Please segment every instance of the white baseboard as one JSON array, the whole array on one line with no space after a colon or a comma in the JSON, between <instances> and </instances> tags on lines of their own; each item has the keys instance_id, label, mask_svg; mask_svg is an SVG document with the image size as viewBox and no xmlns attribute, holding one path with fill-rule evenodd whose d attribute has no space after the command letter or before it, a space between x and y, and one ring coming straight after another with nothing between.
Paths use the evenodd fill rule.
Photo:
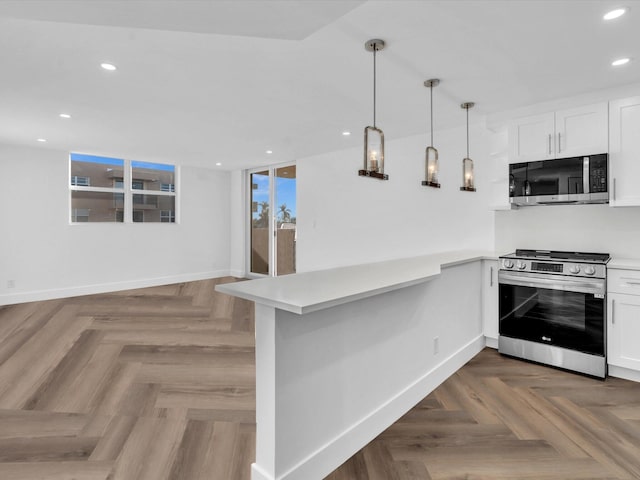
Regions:
<instances>
[{"instance_id":1,"label":"white baseboard","mask_svg":"<svg viewBox=\"0 0 640 480\"><path fill-rule=\"evenodd\" d=\"M278 476L277 480L320 480L326 476L396 421L482 350L485 345L485 337L480 335L462 347L369 415L338 436L323 447L312 454L290 470L283 474ZM252 468L252 480L276 480L254 464Z\"/></svg>"},{"instance_id":2,"label":"white baseboard","mask_svg":"<svg viewBox=\"0 0 640 480\"><path fill-rule=\"evenodd\" d=\"M485 337L486 339L486 346L490 348L497 349L498 349L498 339L493 337Z\"/></svg>"},{"instance_id":3,"label":"white baseboard","mask_svg":"<svg viewBox=\"0 0 640 480\"><path fill-rule=\"evenodd\" d=\"M13 294L4 294L0 295L0 306L21 303L95 294L142 288L208 279L229 276L229 270L217 270L184 274L151 278L106 283L55 289L21 292Z\"/></svg>"},{"instance_id":4,"label":"white baseboard","mask_svg":"<svg viewBox=\"0 0 640 480\"><path fill-rule=\"evenodd\" d=\"M620 378L636 382L640 382L640 372L635 370L630 369L613 365L608 365L608 375L614 377Z\"/></svg>"},{"instance_id":5,"label":"white baseboard","mask_svg":"<svg viewBox=\"0 0 640 480\"><path fill-rule=\"evenodd\" d=\"M254 462L251 466L251 480L275 480L275 478L265 472L255 463Z\"/></svg>"},{"instance_id":6,"label":"white baseboard","mask_svg":"<svg viewBox=\"0 0 640 480\"><path fill-rule=\"evenodd\" d=\"M232 270L234 269L230 270L229 275L230 276L238 278L243 278L246 276L244 271L242 270Z\"/></svg>"}]
</instances>

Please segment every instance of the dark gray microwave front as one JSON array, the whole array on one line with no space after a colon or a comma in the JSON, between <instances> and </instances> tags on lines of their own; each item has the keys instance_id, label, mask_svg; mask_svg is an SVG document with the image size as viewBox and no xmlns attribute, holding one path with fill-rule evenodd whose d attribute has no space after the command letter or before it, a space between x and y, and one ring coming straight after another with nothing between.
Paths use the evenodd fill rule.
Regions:
<instances>
[{"instance_id":1,"label":"dark gray microwave front","mask_svg":"<svg viewBox=\"0 0 640 480\"><path fill-rule=\"evenodd\" d=\"M509 164L509 189L510 203L518 206L564 204L605 203L609 202L608 185L608 154L598 154L594 155L530 162Z\"/></svg>"}]
</instances>

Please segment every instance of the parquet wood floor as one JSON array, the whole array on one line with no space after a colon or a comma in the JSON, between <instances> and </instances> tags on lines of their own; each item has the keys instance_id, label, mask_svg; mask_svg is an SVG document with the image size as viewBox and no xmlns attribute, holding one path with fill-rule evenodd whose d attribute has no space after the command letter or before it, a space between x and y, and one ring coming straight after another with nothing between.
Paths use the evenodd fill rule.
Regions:
<instances>
[{"instance_id":1,"label":"parquet wood floor","mask_svg":"<svg viewBox=\"0 0 640 480\"><path fill-rule=\"evenodd\" d=\"M0 307L0 480L248 480L255 455L255 385L253 303L215 293L215 284L237 280L226 278L114 293ZM640 479L640 384L610 378L604 382L506 358L487 348L408 413L334 472L326 480L543 479Z\"/></svg>"},{"instance_id":2,"label":"parquet wood floor","mask_svg":"<svg viewBox=\"0 0 640 480\"><path fill-rule=\"evenodd\" d=\"M216 283L236 281L226 278L114 293L0 307L0 480L250 480L250 464L255 460L255 368L253 303L214 292Z\"/></svg>"},{"instance_id":3,"label":"parquet wood floor","mask_svg":"<svg viewBox=\"0 0 640 480\"><path fill-rule=\"evenodd\" d=\"M329 476L325 480L456 480L505 479L558 480L577 479L604 480L640 478L640 384L613 378L602 381L504 357L491 349L485 349L409 412Z\"/></svg>"}]
</instances>

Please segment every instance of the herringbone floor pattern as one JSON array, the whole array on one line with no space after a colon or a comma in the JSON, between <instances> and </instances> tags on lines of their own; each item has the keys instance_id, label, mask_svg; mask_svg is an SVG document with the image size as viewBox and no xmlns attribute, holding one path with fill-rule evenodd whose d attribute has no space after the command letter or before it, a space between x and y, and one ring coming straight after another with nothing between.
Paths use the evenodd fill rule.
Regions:
<instances>
[{"instance_id":1,"label":"herringbone floor pattern","mask_svg":"<svg viewBox=\"0 0 640 480\"><path fill-rule=\"evenodd\" d=\"M214 292L215 284L235 280L227 278L115 293L0 307L0 480L247 480L255 454L255 386L253 304ZM640 384L610 378L604 382L506 358L487 348L395 424L329 476L327 480L528 479L640 479Z\"/></svg>"},{"instance_id":2,"label":"herringbone floor pattern","mask_svg":"<svg viewBox=\"0 0 640 480\"><path fill-rule=\"evenodd\" d=\"M339 468L326 480L414 480L505 479L558 480L577 479L604 480L640 478L640 384L613 378L602 381L549 368L503 357L494 350L485 349L402 418Z\"/></svg>"},{"instance_id":3,"label":"herringbone floor pattern","mask_svg":"<svg viewBox=\"0 0 640 480\"><path fill-rule=\"evenodd\" d=\"M235 281L228 278L115 293L0 307L0 480L248 480L255 455L255 378L253 304L214 292L215 283Z\"/></svg>"}]
</instances>

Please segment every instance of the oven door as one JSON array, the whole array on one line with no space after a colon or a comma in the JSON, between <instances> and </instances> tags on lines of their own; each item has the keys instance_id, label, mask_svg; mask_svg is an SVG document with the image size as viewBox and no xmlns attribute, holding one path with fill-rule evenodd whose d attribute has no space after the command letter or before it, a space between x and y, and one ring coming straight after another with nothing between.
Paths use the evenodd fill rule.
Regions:
<instances>
[{"instance_id":1,"label":"oven door","mask_svg":"<svg viewBox=\"0 0 640 480\"><path fill-rule=\"evenodd\" d=\"M601 279L570 277L522 272L523 273L499 271L499 333L504 336L557 346L586 353L605 356L605 314L606 298L605 281Z\"/></svg>"}]
</instances>

